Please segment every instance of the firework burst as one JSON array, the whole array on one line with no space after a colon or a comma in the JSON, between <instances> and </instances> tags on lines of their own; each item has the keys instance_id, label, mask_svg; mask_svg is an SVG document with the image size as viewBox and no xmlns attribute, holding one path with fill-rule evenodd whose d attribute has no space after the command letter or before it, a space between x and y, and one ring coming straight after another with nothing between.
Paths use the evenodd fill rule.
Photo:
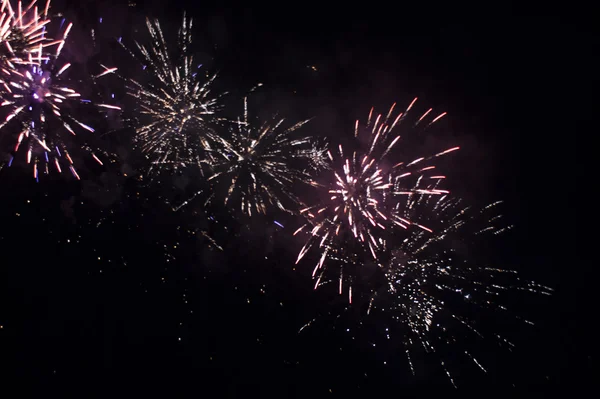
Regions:
<instances>
[{"instance_id":1,"label":"firework burst","mask_svg":"<svg viewBox=\"0 0 600 399\"><path fill-rule=\"evenodd\" d=\"M355 325L356 334L362 328L375 328L380 331L379 338L373 338L372 332L365 332L374 347L378 344L394 355L404 354L408 369L414 375L419 372L415 359L434 355L444 373L453 386L457 386L454 371L455 367L466 368L468 363L486 374L496 359L488 353L496 353L497 349L512 350L515 345L501 330L508 323L516 321L531 325L535 323L521 316L522 312L511 312L509 303L521 304L531 299L530 295L551 295L553 289L519 278L516 271L502 269L479 259L485 259L490 239L511 229L496 211L501 202L493 203L480 210L462 206L461 201L444 196L428 197L413 195L408 198L401 216L432 226L433 233L415 228L384 242L377 254L378 279L372 278L371 291L361 293L352 306L358 308L357 312L348 312L350 306L336 316L336 324L345 321ZM363 264L371 259L364 253L362 258L354 252L348 253L340 246L333 249L337 262L344 265ZM329 282L337 283L338 277L333 276L328 280L322 280L322 284ZM315 319L302 327L300 331L315 323ZM457 361L460 355L464 356L464 361ZM342 281L340 277L340 294Z\"/></svg>"},{"instance_id":2,"label":"firework burst","mask_svg":"<svg viewBox=\"0 0 600 399\"><path fill-rule=\"evenodd\" d=\"M54 40L50 39L45 36L46 26L50 21L48 14L50 6L50 0L47 0L42 9L39 8L36 0L31 1L28 5L24 6L22 1L18 1L16 7L12 7L10 0L2 0L0 8L0 57L5 63L3 73L10 76L9 70L15 65L24 64L29 64L33 62L39 62L39 60L31 59L29 55L46 50L50 47L62 44L62 40Z\"/></svg>"},{"instance_id":3,"label":"firework burst","mask_svg":"<svg viewBox=\"0 0 600 399\"><path fill-rule=\"evenodd\" d=\"M333 165L332 176L335 182L332 186L321 185L328 193L330 197L324 203L301 211L309 221L295 232L309 231L309 240L301 250L297 260L298 263L312 247L316 246L323 252L313 272L313 277L321 269L333 249L341 242L346 246L350 240L353 246L366 247L375 260L384 238L382 233L396 227L407 229L412 225L427 231L427 227L403 217L398 211L400 202L408 195L433 196L447 194L445 190L423 188L414 184L414 180L426 175L429 179L440 180L444 176L434 176L430 174L436 166L425 163L458 149L454 147L427 158L423 157L393 165L387 160L400 140L400 136L394 133L394 129L408 122L407 115L416 102L416 97L404 112L393 118L395 105L391 107L387 115L374 116L372 109L364 127L356 120L354 136L357 142L367 142L366 148L347 152L340 144L335 152L328 152L328 156ZM431 112L430 108L412 126L427 123L427 127L441 119L445 113L439 115L427 122L427 117ZM410 180L413 184L408 186Z\"/></svg>"},{"instance_id":4,"label":"firework burst","mask_svg":"<svg viewBox=\"0 0 600 399\"><path fill-rule=\"evenodd\" d=\"M187 19L184 13L183 21L178 33L178 45L175 57L170 54L163 32L158 21L147 19L146 23L152 43L149 47L136 42L137 54L124 47L132 56L140 61L146 76L144 81L129 79L128 94L135 99L138 115L135 119L136 139L141 149L151 160L153 167L164 167L172 169L192 164L201 165L204 161L202 157L214 135L211 125L222 120L215 115L219 108L219 96L212 96L211 87L216 75L202 74L190 53L192 42L192 19Z\"/></svg>"},{"instance_id":5,"label":"firework burst","mask_svg":"<svg viewBox=\"0 0 600 399\"><path fill-rule=\"evenodd\" d=\"M397 333L402 338L411 372L415 373L410 353L418 350L442 355L444 346L454 347L459 343L465 346L460 352L480 370L487 373L486 365L474 354L478 347L472 343L489 335L501 346L511 350L514 344L498 333L484 334L490 327L481 327L477 320L486 315L495 321L509 317L530 325L534 323L510 311L505 302L518 291L530 293L550 295L551 289L529 281L522 281L515 271L501 269L484 262L478 263L479 251L486 246L486 239L503 233L512 227L502 223L503 217L495 211L501 202L495 202L478 211L461 205L461 201L445 197L437 198L411 198L403 213L407 217L419 219L435 227L434 233L415 230L411 236L385 249L388 258L381 265L385 275L386 285L371 297L367 313L379 307L378 311L388 318L386 336ZM449 362L441 359L441 367L455 387L455 382L448 366ZM464 337L470 337L465 343Z\"/></svg>"},{"instance_id":6,"label":"firework burst","mask_svg":"<svg viewBox=\"0 0 600 399\"><path fill-rule=\"evenodd\" d=\"M310 146L305 148L301 148L297 150L297 154L308 162L309 168L312 172L319 173L331 169L330 160L329 162L327 146L328 146L325 141L315 139L311 141Z\"/></svg>"},{"instance_id":7,"label":"firework burst","mask_svg":"<svg viewBox=\"0 0 600 399\"><path fill-rule=\"evenodd\" d=\"M60 24L61 40L53 40L45 38L45 30L38 25L46 26L49 2L48 2L41 18L35 18L23 28L27 34L32 30L41 34L40 40L57 45L51 49L41 43L36 46L36 51L28 52L27 59L17 63L7 62L10 68L3 70L4 76L2 83L5 90L0 106L8 114L0 126L2 136L18 132L12 148L9 166L20 149L25 147L27 163L33 164L33 176L37 179L40 171L48 174L50 164L58 171L62 171L61 164L66 164L74 176L79 179L74 163L66 144L68 136L76 135L78 131L94 132L94 129L74 116L72 111L81 103L84 107L90 100L81 100L81 94L71 86L72 82L67 79L68 71L72 65L68 63L59 63L60 55L73 24ZM20 2L16 18L19 24L30 13L37 17L38 13L34 2L22 12ZM115 69L105 68L96 78L115 71ZM96 104L99 108L118 109L118 107L106 104ZM92 157L101 164L101 160L92 152ZM9 3L4 1L3 6Z\"/></svg>"},{"instance_id":8,"label":"firework burst","mask_svg":"<svg viewBox=\"0 0 600 399\"><path fill-rule=\"evenodd\" d=\"M244 98L244 117L233 125L229 138L216 137L213 166L214 172L208 179L218 184L222 183L227 189L224 199L225 205L238 200L242 211L249 216L255 213L266 213L268 205L274 205L283 210L289 212L301 203L292 191L292 185L298 182L312 184L312 178L309 172L310 168L317 168L323 150L309 137L298 135L296 131L309 121L302 121L285 128L283 119L275 119L265 122L249 117L248 110L248 99Z\"/></svg>"}]
</instances>

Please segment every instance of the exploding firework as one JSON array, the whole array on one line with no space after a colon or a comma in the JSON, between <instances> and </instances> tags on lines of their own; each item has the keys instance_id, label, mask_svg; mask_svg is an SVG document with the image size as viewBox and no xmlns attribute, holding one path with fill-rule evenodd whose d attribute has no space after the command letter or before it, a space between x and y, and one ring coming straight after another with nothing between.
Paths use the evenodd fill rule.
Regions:
<instances>
[{"instance_id":1,"label":"exploding firework","mask_svg":"<svg viewBox=\"0 0 600 399\"><path fill-rule=\"evenodd\" d=\"M67 147L68 137L76 135L79 130L83 131L94 132L93 128L84 123L74 116L74 111L78 105L86 106L90 101L81 99L81 94L71 86L72 82L67 77L71 63L60 63L60 55L73 24L64 25L64 19L59 28L62 32L60 40L54 41L45 37L45 30L38 25L46 25L47 19L33 18L32 22L24 25L25 36L31 39L28 35L32 29L40 34L39 41L56 44L54 49L40 43L34 51L27 53L27 59L17 63L8 62L10 68L5 70L2 83L5 90L1 106L7 113L5 121L0 124L0 133L4 136L17 132L8 164L11 165L15 156L21 148L25 148L27 163L33 164L33 176L37 179L40 171L49 174L49 166L53 165L57 171L62 172L61 164L65 163L75 177L79 179L73 160ZM30 12L35 1L22 12L20 2L16 19L18 26L29 13L38 16L36 6ZM96 104L99 108L118 109L118 107L106 104ZM100 77L115 71L105 67L103 72L95 77ZM101 160L92 151L92 156L98 163L102 164ZM48 15L49 1L43 13L44 18ZM88 147L80 146L82 150ZM4 1L3 6L9 3Z\"/></svg>"},{"instance_id":2,"label":"exploding firework","mask_svg":"<svg viewBox=\"0 0 600 399\"><path fill-rule=\"evenodd\" d=\"M301 250L297 260L298 263L314 245L321 249L321 256L313 272L313 278L320 269L322 274L324 264L336 247L340 245L353 248L366 248L375 260L384 239L384 232L396 227L406 229L413 225L424 230L428 228L401 215L398 208L408 195L437 196L449 193L437 188L425 188L414 184L414 180L421 181L421 177L440 181L443 177L430 174L436 167L431 162L443 155L455 151L458 147L451 148L427 158L423 157L393 165L388 161L401 137L394 133L395 128L408 123L407 115L416 102L416 97L404 112L392 119L395 106L391 107L387 115L374 116L372 109L364 128L357 120L354 135L357 142L363 141L367 143L366 149L347 151L340 145L335 153L327 152L333 165L332 176L335 183L331 185L321 185L330 195L329 199L316 206L304 209L300 212L305 215L309 221L295 232L309 231L309 240ZM412 126L424 124L428 127L442 118L445 112L427 122L426 118L431 113L431 109L421 116Z\"/></svg>"},{"instance_id":3,"label":"exploding firework","mask_svg":"<svg viewBox=\"0 0 600 399\"><path fill-rule=\"evenodd\" d=\"M383 266L386 286L372 297L368 309L368 313L380 304L382 314L389 316L387 325L396 324L387 328L386 335L401 334L411 372L415 373L410 353L421 349L426 353L436 353L441 359L441 366L454 386L455 382L448 366L450 359L443 360L444 347L453 347L452 353L456 353L456 344L464 345L460 352L480 370L487 373L485 363L474 354L480 344L473 343L489 336L500 345L510 350L515 345L499 333L486 334L490 329L490 323L481 323L481 319L504 320L508 317L529 324L533 323L510 311L506 305L519 292L549 295L553 290L530 281L522 281L515 271L497 268L485 261L479 262L481 249L489 243L487 239L501 234L512 227L502 223L503 217L495 211L501 202L495 202L478 211L461 205L459 199L437 198L412 198L403 214L426 221L436 229L431 233L415 230L412 235L395 245L390 244L386 251L389 255Z\"/></svg>"},{"instance_id":4,"label":"exploding firework","mask_svg":"<svg viewBox=\"0 0 600 399\"><path fill-rule=\"evenodd\" d=\"M201 165L205 160L203 156L210 145L210 141L215 135L212 128L213 124L222 120L216 116L219 106L219 96L212 96L211 88L216 75L208 75L200 72L201 65L195 64L194 57L190 55L192 42L192 19L187 19L184 13L183 22L178 33L178 46L175 58L170 55L159 21L147 19L146 23L151 39L151 46L146 46L136 41L136 53L123 46L133 57L139 60L145 73L144 80L128 79L128 94L136 100L137 116L133 119L136 130L136 139L143 153L147 155L152 163L151 171L157 168L175 169L188 165Z\"/></svg>"},{"instance_id":5,"label":"exploding firework","mask_svg":"<svg viewBox=\"0 0 600 399\"><path fill-rule=\"evenodd\" d=\"M0 9L0 57L6 65L2 65L4 75L10 75L10 71L15 65L35 63L41 62L36 59L31 60L30 55L35 53L39 53L53 46L62 45L62 40L53 40L45 37L46 26L50 21L48 14L51 0L47 0L43 9L38 9L37 0L33 0L25 8L20 0L14 8L9 0L3 0Z\"/></svg>"},{"instance_id":6,"label":"exploding firework","mask_svg":"<svg viewBox=\"0 0 600 399\"><path fill-rule=\"evenodd\" d=\"M468 362L486 374L496 359L490 353L498 354L496 348L511 350L515 346L507 336L499 330L516 321L532 325L531 321L510 310L510 303L521 304L531 300L520 295L551 295L552 289L518 277L517 272L499 268L485 261L489 239L512 228L502 223L503 217L495 211L501 202L493 203L480 210L462 206L461 201L444 196L428 197L414 195L409 197L402 212L403 216L431 226L432 232L417 229L409 230L407 235L386 241L378 252L378 287L356 299L353 307L358 307L358 323L353 330L373 328L381 331L381 343L377 337L371 346L381 345L387 353L404 354L408 368L413 375L418 374L417 365L423 363L422 356L434 356L452 385L456 387L454 367L466 368ZM341 264L364 263L367 257L361 258L337 248ZM349 306L336 317L336 324L342 320L354 324L357 320L356 313L348 312ZM456 360L458 355L464 355L466 362ZM373 332L365 332L369 339L373 339ZM315 319L303 327L300 331L314 323Z\"/></svg>"},{"instance_id":7,"label":"exploding firework","mask_svg":"<svg viewBox=\"0 0 600 399\"><path fill-rule=\"evenodd\" d=\"M292 191L292 185L298 182L312 184L312 177L309 172L310 168L318 168L319 158L323 152L310 137L297 134L297 130L309 121L302 121L285 128L283 119L273 119L265 123L248 115L248 99L245 97L243 119L232 125L229 138L217 137L214 151L213 174L208 178L218 186L222 184L227 188L224 197L225 204L239 201L242 212L248 215L255 213L266 213L268 205L274 205L283 210L289 212L301 203Z\"/></svg>"},{"instance_id":8,"label":"exploding firework","mask_svg":"<svg viewBox=\"0 0 600 399\"><path fill-rule=\"evenodd\" d=\"M304 148L298 150L298 155L307 160L309 165L310 170L314 171L316 173L331 169L330 161L327 154L328 152L326 143L315 139L316 140L311 141L310 147Z\"/></svg>"}]
</instances>

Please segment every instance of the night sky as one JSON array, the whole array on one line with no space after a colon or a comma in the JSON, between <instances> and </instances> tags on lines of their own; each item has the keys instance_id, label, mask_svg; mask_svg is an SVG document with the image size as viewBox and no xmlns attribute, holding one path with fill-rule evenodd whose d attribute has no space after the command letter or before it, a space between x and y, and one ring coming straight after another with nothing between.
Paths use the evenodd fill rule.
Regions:
<instances>
[{"instance_id":1,"label":"night sky","mask_svg":"<svg viewBox=\"0 0 600 399\"><path fill-rule=\"evenodd\" d=\"M83 65L101 62L127 69L126 60L113 41L120 36L126 41L145 31L144 17L159 17L166 31L176 31L184 9L194 18L195 46L204 67L220 72L216 86L236 100L258 83L264 83L263 107L266 114L277 112L293 121L313 118L308 127L314 135L335 139L352 129L355 118L364 117L372 106L384 110L394 102L407 105L416 95L428 106L448 112L443 134L429 139L463 147L451 164L453 193L483 203L505 199L505 215L517 227L490 253L526 277L554 288L555 295L530 304L514 303L532 312L536 327L515 329L516 350L499 356L489 375L459 369L456 391L443 373L423 362L422 372L415 377L406 371L405 358L369 348L368 340L333 328L325 321L298 335L298 330L330 304L331 297L312 289L311 265L293 265L301 244L291 237L293 218L274 212L248 220L235 218L227 212L207 214L201 202L193 202L176 213L171 208L194 194L199 176L190 171L152 183L139 178L145 165L130 143L131 131L118 129L119 121L106 121L106 130L116 130L97 141L118 156L104 167L86 163L80 182L65 174L32 179L29 169L17 167L0 169L0 397L159 397L321 397L467 395L471 393L539 397L558 391L577 396L590 387L593 363L590 341L594 330L592 264L581 255L580 198L594 191L579 184L583 163L577 156L577 143L593 139L577 135L585 129L584 117L591 114L588 74L592 73L593 23L558 12L547 16L485 5L479 10L429 4L344 3L338 6L280 2L272 7L173 0L136 2L66 0L53 2L77 27L65 53ZM215 248L199 231L209 229L225 251ZM88 49L91 28L96 31L97 50ZM123 94L116 80L105 89Z\"/></svg>"}]
</instances>

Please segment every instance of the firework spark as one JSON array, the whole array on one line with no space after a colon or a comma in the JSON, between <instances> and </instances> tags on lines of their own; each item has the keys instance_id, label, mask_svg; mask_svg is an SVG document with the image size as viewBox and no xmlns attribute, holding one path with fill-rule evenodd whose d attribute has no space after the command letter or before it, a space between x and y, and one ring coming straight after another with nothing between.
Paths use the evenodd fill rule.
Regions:
<instances>
[{"instance_id":1,"label":"firework spark","mask_svg":"<svg viewBox=\"0 0 600 399\"><path fill-rule=\"evenodd\" d=\"M128 92L136 101L138 115L135 119L136 137L141 149L151 160L153 166L165 167L174 169L191 164L201 165L203 161L202 156L210 146L210 141L214 134L211 125L222 120L215 115L219 108L219 96L212 96L211 87L217 75L205 75L199 71L200 65L195 64L193 56L189 55L192 43L192 19L187 19L184 13L183 22L178 33L177 58L171 57L159 21L147 19L146 24L153 44L148 47L136 41L137 54L129 50L120 42L133 57L140 60L146 76L144 81L129 79Z\"/></svg>"},{"instance_id":2,"label":"firework spark","mask_svg":"<svg viewBox=\"0 0 600 399\"><path fill-rule=\"evenodd\" d=\"M310 137L297 135L296 131L309 121L301 121L287 128L283 127L284 119L274 119L268 122L255 122L248 117L248 99L245 97L243 119L232 125L230 138L217 137L214 153L216 153L213 164L214 174L209 177L209 181L222 182L228 187L224 199L225 204L239 200L242 212L252 216L252 212L265 213L269 205L275 205L282 210L290 212L291 206L297 207L301 202L292 192L292 185L297 182L312 184L311 174L307 172L307 168L314 167L322 150L318 148Z\"/></svg>"},{"instance_id":3,"label":"firework spark","mask_svg":"<svg viewBox=\"0 0 600 399\"><path fill-rule=\"evenodd\" d=\"M90 100L82 100L79 92L72 88L71 83L66 77L71 63L59 63L60 55L73 24L60 23L61 40L53 41L46 38L44 29L35 27L41 24L45 25L47 20L35 17L32 23L24 25L27 33L32 29L41 34L41 39L57 45L53 49L40 43L33 52L27 54L27 59L15 64L8 63L11 67L5 70L2 83L5 90L0 108L7 110L7 116L0 126L0 133L19 131L12 153L17 153L19 149L25 147L27 163L33 164L33 175L37 180L40 170L48 174L50 165L62 172L61 163L65 162L73 175L79 179L73 160L67 148L65 135L76 135L78 129L94 133L93 128L76 118L71 111L76 104L87 104ZM35 16L39 15L34 5L35 1L23 11L19 2L17 16L18 24L31 12ZM106 104L96 104L100 108L114 109L118 107ZM49 1L42 14L44 18L48 15ZM114 70L105 67L105 71L97 76L102 76ZM92 152L92 157L102 165L101 160ZM15 158L11 155L9 166ZM10 9L7 1L3 5Z\"/></svg>"},{"instance_id":4,"label":"firework spark","mask_svg":"<svg viewBox=\"0 0 600 399\"><path fill-rule=\"evenodd\" d=\"M428 231L428 228L402 216L397 211L398 207L394 206L406 196L415 194L423 196L442 195L449 192L438 189L427 189L413 185L406 189L409 176L415 178L427 176L440 180L440 176L429 176L436 166L425 163L458 149L454 147L427 158L423 157L405 163L401 162L388 168L388 157L400 140L400 136L393 133L394 129L405 121L407 115L416 102L416 97L404 112L392 119L394 104L386 115L374 116L372 108L367 122L364 128L356 121L354 138L360 143L363 134L367 135L367 148L354 151L346 151L340 144L336 152L328 152L328 156L334 166L332 173L335 182L332 187L324 186L331 197L323 204L301 210L309 222L298 229L295 234L310 229L308 242L301 250L297 260L298 263L314 245L323 251L313 273L313 277L323 266L335 245L334 240L347 241L348 236L361 246L366 247L374 259L383 241L382 235L384 231L397 227L405 229L412 225ZM431 108L417 120L414 126L425 122L427 116L431 113ZM442 113L427 123L428 127L443 117L446 113Z\"/></svg>"}]
</instances>

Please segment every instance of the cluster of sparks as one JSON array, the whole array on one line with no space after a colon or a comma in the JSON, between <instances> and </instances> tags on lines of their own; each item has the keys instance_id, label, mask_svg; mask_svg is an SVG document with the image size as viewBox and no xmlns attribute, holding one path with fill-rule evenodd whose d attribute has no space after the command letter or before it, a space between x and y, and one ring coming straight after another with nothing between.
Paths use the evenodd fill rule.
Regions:
<instances>
[{"instance_id":1,"label":"cluster of sparks","mask_svg":"<svg viewBox=\"0 0 600 399\"><path fill-rule=\"evenodd\" d=\"M77 128L93 133L94 129L76 118L70 111L76 103L87 103L91 101L81 99L81 94L72 87L66 76L72 63L59 63L61 53L73 24L61 22L59 29L59 39L49 38L45 27L51 22L49 15L50 0L46 2L43 10L39 12L36 0L25 7L19 1L15 10L8 0L2 2L0 21L0 37L3 53L0 80L2 101L0 107L8 112L4 121L0 123L0 134L4 135L18 132L10 156L9 167L20 148L25 147L27 164L33 164L33 176L37 179L40 171L47 174L51 164L58 172L62 171L61 163L65 159L71 173L79 180L79 177L68 149L64 135L77 135ZM98 77L114 72L114 68L105 68ZM119 109L118 107L106 104L95 104L100 107L110 109ZM101 160L92 152L92 157L102 165Z\"/></svg>"},{"instance_id":2,"label":"cluster of sparks","mask_svg":"<svg viewBox=\"0 0 600 399\"><path fill-rule=\"evenodd\" d=\"M430 232L428 228L401 215L398 209L408 195L434 196L448 194L447 190L422 188L405 184L409 177L417 177L426 176L430 179L443 179L444 176L427 175L436 167L426 163L458 149L454 147L427 158L421 157L410 161L397 163L391 167L387 167L388 158L402 137L394 133L394 129L400 125L416 102L416 97L405 110L393 119L395 103L386 115L374 117L372 108L367 122L364 128L356 121L354 137L359 141L361 133L368 135L368 149L346 152L340 144L336 155L329 151L327 155L334 166L332 172L335 182L333 186L322 185L330 196L329 201L316 206L302 209L301 213L307 216L308 222L299 228L294 234L310 229L308 241L301 250L297 260L298 263L314 245L322 252L313 272L313 277L321 270L314 287L318 286L324 271L324 265L333 249L342 242L351 239L368 249L374 259L384 240L383 233L396 227L406 229L413 226ZM424 122L431 109L417 120L415 125ZM442 113L430 121L428 126L440 120L446 113Z\"/></svg>"},{"instance_id":3,"label":"cluster of sparks","mask_svg":"<svg viewBox=\"0 0 600 399\"><path fill-rule=\"evenodd\" d=\"M228 187L224 199L225 206L234 198L239 199L242 212L250 216L253 212L265 214L269 205L275 205L282 210L287 211L299 205L300 201L291 190L294 184L299 182L312 184L312 176L305 170L315 163L320 151L312 146L312 138L295 135L296 131L309 121L302 121L283 129L284 119L274 119L268 122L253 123L248 114L248 99L245 97L243 119L238 121L227 138L219 136L214 147L215 158L211 166L214 172L207 180L217 182L222 181Z\"/></svg>"},{"instance_id":4,"label":"cluster of sparks","mask_svg":"<svg viewBox=\"0 0 600 399\"><path fill-rule=\"evenodd\" d=\"M406 353L411 372L416 373L409 353L419 347L427 353L436 353L440 345L455 345L461 337L472 333L474 339L483 338L484 334L462 308L476 308L493 313L495 318L510 316L533 326L533 322L511 313L506 306L501 304L502 297L507 293L519 291L548 295L553 291L549 288L532 282L523 282L514 276L516 272L477 262L471 245L477 246L481 237L498 235L511 228L501 223L503 217L495 211L500 201L491 204L479 211L461 205L461 201L444 196L438 198L412 198L402 214L421 219L426 219L437 226L434 232L416 231L395 245L391 245L384 251L389 254L385 263L381 265L386 283L383 291L372 295L367 314L381 301L384 310L392 315L391 320L399 325L399 331L406 345ZM488 372L483 362L469 350L461 351L483 372ZM505 346L510 350L514 345L510 340L496 333L494 338L500 346ZM442 358L441 365L452 384L457 386ZM389 327L386 331L389 340L390 331ZM391 300L383 299L387 294Z\"/></svg>"},{"instance_id":5,"label":"cluster of sparks","mask_svg":"<svg viewBox=\"0 0 600 399\"><path fill-rule=\"evenodd\" d=\"M178 33L178 46L175 58L171 56L159 21L147 19L146 23L151 41L150 47L136 41L137 55L123 46L132 56L139 59L146 74L144 80L128 79L128 94L135 99L138 110L135 120L136 138L142 150L155 166L175 169L189 165L200 165L205 161L204 155L215 135L212 123L221 120L215 115L219 108L219 96L212 96L211 87L216 75L206 76L199 71L202 65L196 65L191 53L192 37L192 19L187 19L184 13L183 22Z\"/></svg>"}]
</instances>

